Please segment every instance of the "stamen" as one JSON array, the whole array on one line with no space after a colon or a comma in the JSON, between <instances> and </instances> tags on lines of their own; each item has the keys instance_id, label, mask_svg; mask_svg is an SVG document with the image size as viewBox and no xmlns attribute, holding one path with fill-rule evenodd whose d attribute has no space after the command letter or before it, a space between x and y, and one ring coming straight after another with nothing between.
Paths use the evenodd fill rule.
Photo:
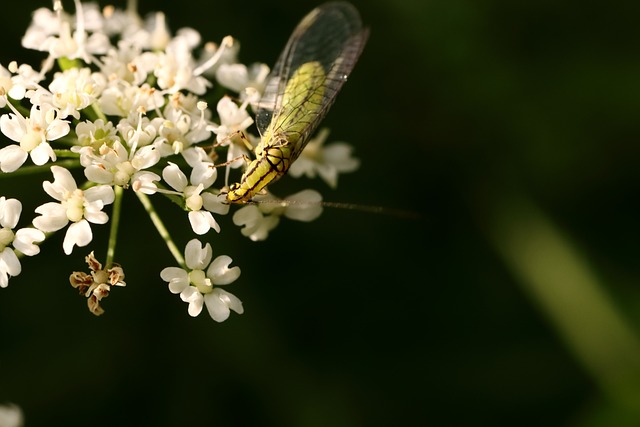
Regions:
<instances>
[{"instance_id":1,"label":"stamen","mask_svg":"<svg viewBox=\"0 0 640 427\"><path fill-rule=\"evenodd\" d=\"M208 69L214 66L219 60L226 49L232 47L234 43L232 36L227 36L223 38L221 45L212 57L196 68L195 68L193 72L194 76L199 76L203 73Z\"/></svg>"}]
</instances>

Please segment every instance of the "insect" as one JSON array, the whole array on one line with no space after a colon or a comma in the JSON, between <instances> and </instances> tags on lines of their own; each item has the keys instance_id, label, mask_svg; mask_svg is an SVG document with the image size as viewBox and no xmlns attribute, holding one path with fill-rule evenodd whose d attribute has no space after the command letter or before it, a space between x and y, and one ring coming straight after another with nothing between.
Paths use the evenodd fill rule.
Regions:
<instances>
[{"instance_id":1,"label":"insect","mask_svg":"<svg viewBox=\"0 0 640 427\"><path fill-rule=\"evenodd\" d=\"M283 176L298 157L320 122L326 114L356 63L368 38L368 29L363 28L358 11L351 4L344 2L330 2L313 9L296 27L270 74L256 113L256 124L262 138L254 150L255 158L248 165L240 181L230 186L226 200L231 203L246 203L268 185Z\"/></svg>"}]
</instances>

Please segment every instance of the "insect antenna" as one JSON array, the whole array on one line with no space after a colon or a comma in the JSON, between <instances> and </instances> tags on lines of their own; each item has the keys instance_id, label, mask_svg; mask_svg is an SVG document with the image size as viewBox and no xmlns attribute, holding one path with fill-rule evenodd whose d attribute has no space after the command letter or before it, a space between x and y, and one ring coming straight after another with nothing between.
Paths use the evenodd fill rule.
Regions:
<instances>
[{"instance_id":1,"label":"insect antenna","mask_svg":"<svg viewBox=\"0 0 640 427\"><path fill-rule=\"evenodd\" d=\"M318 206L341 209L352 210L366 213L387 215L410 220L418 220L422 218L421 214L415 211L406 210L381 206L359 204L355 203L340 202L322 201L291 200L285 199L271 199L255 200L248 201L247 204L253 204L257 205L264 204L279 206L284 207L297 205L302 206Z\"/></svg>"}]
</instances>

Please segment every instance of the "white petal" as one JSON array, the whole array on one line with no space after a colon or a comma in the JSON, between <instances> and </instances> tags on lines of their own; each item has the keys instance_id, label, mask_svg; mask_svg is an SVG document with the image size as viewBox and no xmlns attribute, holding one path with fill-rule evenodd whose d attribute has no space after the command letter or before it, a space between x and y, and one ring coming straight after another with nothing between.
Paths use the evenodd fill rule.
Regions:
<instances>
[{"instance_id":1,"label":"white petal","mask_svg":"<svg viewBox=\"0 0 640 427\"><path fill-rule=\"evenodd\" d=\"M177 279L176 279L169 281L169 286L168 286L171 293L175 294L179 294L183 292L189 285L189 281L187 280L185 281Z\"/></svg>"},{"instance_id":2,"label":"white petal","mask_svg":"<svg viewBox=\"0 0 640 427\"><path fill-rule=\"evenodd\" d=\"M213 213L222 215L226 215L229 211L230 205L224 202L226 199L226 195L224 194L215 195L211 193L206 192L201 195L203 201L203 205L205 209Z\"/></svg>"},{"instance_id":3,"label":"white petal","mask_svg":"<svg viewBox=\"0 0 640 427\"><path fill-rule=\"evenodd\" d=\"M255 205L248 205L241 208L234 213L232 217L233 223L238 226L250 226L256 223L261 220L263 216L259 208Z\"/></svg>"},{"instance_id":4,"label":"white petal","mask_svg":"<svg viewBox=\"0 0 640 427\"><path fill-rule=\"evenodd\" d=\"M168 282L175 279L188 280L188 273L184 270L178 267L166 267L161 271L160 275L163 280Z\"/></svg>"},{"instance_id":5,"label":"white petal","mask_svg":"<svg viewBox=\"0 0 640 427\"><path fill-rule=\"evenodd\" d=\"M210 278L214 285L225 285L233 282L239 277L241 272L239 267L236 266L231 268L228 267L232 263L232 259L228 256L222 255L219 256L212 262L207 271L207 277Z\"/></svg>"},{"instance_id":6,"label":"white petal","mask_svg":"<svg viewBox=\"0 0 640 427\"><path fill-rule=\"evenodd\" d=\"M88 221L94 224L105 224L107 223L109 219L108 215L104 212L100 211L92 211L85 209L84 214L84 218Z\"/></svg>"},{"instance_id":7,"label":"white petal","mask_svg":"<svg viewBox=\"0 0 640 427\"><path fill-rule=\"evenodd\" d=\"M212 319L218 322L222 322L228 318L230 314L230 309L240 314L244 313L242 302L236 297L234 295L219 288L215 288L211 293L204 295L204 301Z\"/></svg>"},{"instance_id":8,"label":"white petal","mask_svg":"<svg viewBox=\"0 0 640 427\"><path fill-rule=\"evenodd\" d=\"M162 176L165 182L167 182L174 190L182 192L188 184L187 178L183 172L179 168L176 164L169 162L168 166L165 167L162 172Z\"/></svg>"},{"instance_id":9,"label":"white petal","mask_svg":"<svg viewBox=\"0 0 640 427\"><path fill-rule=\"evenodd\" d=\"M324 148L323 153L323 159L326 164L334 166L339 172L344 173L352 172L358 169L360 163L359 159L350 156L354 148L350 144L344 143L336 142L338 143L333 143Z\"/></svg>"},{"instance_id":10,"label":"white petal","mask_svg":"<svg viewBox=\"0 0 640 427\"><path fill-rule=\"evenodd\" d=\"M0 117L0 131L7 137L12 140L20 143L26 132L26 122L24 118L18 117L14 114L5 114Z\"/></svg>"},{"instance_id":11,"label":"white petal","mask_svg":"<svg viewBox=\"0 0 640 427\"><path fill-rule=\"evenodd\" d=\"M20 201L16 199L6 199L2 196L0 204L0 226L12 229L17 225L21 212L22 206Z\"/></svg>"},{"instance_id":12,"label":"white petal","mask_svg":"<svg viewBox=\"0 0 640 427\"><path fill-rule=\"evenodd\" d=\"M193 185L197 185L202 184L205 189L210 187L215 181L217 177L217 168L212 167L212 163L206 163L202 162L197 164L193 168L190 176L190 180Z\"/></svg>"},{"instance_id":13,"label":"white petal","mask_svg":"<svg viewBox=\"0 0 640 427\"><path fill-rule=\"evenodd\" d=\"M253 241L261 241L265 240L268 236L269 232L275 228L279 223L281 217L274 215L266 215L254 224L248 225L241 229L241 234L248 237Z\"/></svg>"},{"instance_id":14,"label":"white petal","mask_svg":"<svg viewBox=\"0 0 640 427\"><path fill-rule=\"evenodd\" d=\"M180 297L182 301L186 302L190 302L195 301L200 297L201 297L201 293L198 291L196 287L192 286L189 286L183 290L180 294Z\"/></svg>"},{"instance_id":15,"label":"white petal","mask_svg":"<svg viewBox=\"0 0 640 427\"><path fill-rule=\"evenodd\" d=\"M338 170L332 165L320 164L317 168L318 173L323 180L332 188L335 189L337 186L338 174Z\"/></svg>"},{"instance_id":16,"label":"white petal","mask_svg":"<svg viewBox=\"0 0 640 427\"><path fill-rule=\"evenodd\" d=\"M210 162L211 160L206 152L203 148L199 147L190 147L182 152L182 155L188 165L194 168L199 164L205 162Z\"/></svg>"},{"instance_id":17,"label":"white petal","mask_svg":"<svg viewBox=\"0 0 640 427\"><path fill-rule=\"evenodd\" d=\"M46 136L47 140L51 141L62 137L68 134L70 130L69 122L62 120L54 120L48 127L46 132Z\"/></svg>"},{"instance_id":18,"label":"white petal","mask_svg":"<svg viewBox=\"0 0 640 427\"><path fill-rule=\"evenodd\" d=\"M300 177L304 175L309 178L314 178L316 174L315 168L316 166L316 162L303 156L300 156L297 161L291 164L288 173L292 177L296 178Z\"/></svg>"},{"instance_id":19,"label":"white petal","mask_svg":"<svg viewBox=\"0 0 640 427\"><path fill-rule=\"evenodd\" d=\"M241 92L245 87L248 81L248 70L244 64L230 64L222 63L216 71L216 78L221 85L236 92Z\"/></svg>"},{"instance_id":20,"label":"white petal","mask_svg":"<svg viewBox=\"0 0 640 427\"><path fill-rule=\"evenodd\" d=\"M182 291L180 295L182 300L189 303L188 312L190 316L195 317L199 315L202 310L204 300L202 295L194 286L189 286Z\"/></svg>"},{"instance_id":21,"label":"white petal","mask_svg":"<svg viewBox=\"0 0 640 427\"><path fill-rule=\"evenodd\" d=\"M205 234L212 228L218 232L220 231L219 225L217 223L210 212L206 211L192 211L188 213L188 217L193 230L196 234L201 235Z\"/></svg>"},{"instance_id":22,"label":"white petal","mask_svg":"<svg viewBox=\"0 0 640 427\"><path fill-rule=\"evenodd\" d=\"M110 185L99 185L88 189L84 192L85 198L88 202L94 202L99 200L105 205L113 203L115 197L113 189Z\"/></svg>"},{"instance_id":23,"label":"white petal","mask_svg":"<svg viewBox=\"0 0 640 427\"><path fill-rule=\"evenodd\" d=\"M58 166L51 166L50 170L53 174L54 178L54 183L44 182L43 185L44 190L52 197L57 200L61 201L66 199L66 194L71 193L77 189L77 186L75 181L69 170Z\"/></svg>"},{"instance_id":24,"label":"white petal","mask_svg":"<svg viewBox=\"0 0 640 427\"><path fill-rule=\"evenodd\" d=\"M230 310L227 304L222 300L218 297L217 293L212 292L205 295L204 300L211 318L217 322L223 322L228 318L230 314Z\"/></svg>"},{"instance_id":25,"label":"white petal","mask_svg":"<svg viewBox=\"0 0 640 427\"><path fill-rule=\"evenodd\" d=\"M189 284L188 280L186 281L175 279L170 281L169 281L168 285L170 292L174 294L178 294L182 293L187 286L189 286Z\"/></svg>"},{"instance_id":26,"label":"white petal","mask_svg":"<svg viewBox=\"0 0 640 427\"><path fill-rule=\"evenodd\" d=\"M304 190L288 197L287 199L297 203L292 203L287 206L284 214L287 218L300 221L307 222L314 220L319 217L323 209L321 202L322 202L322 197L316 190Z\"/></svg>"},{"instance_id":27,"label":"white petal","mask_svg":"<svg viewBox=\"0 0 640 427\"><path fill-rule=\"evenodd\" d=\"M71 224L68 229L63 242L63 248L66 255L71 254L74 245L81 247L88 245L92 239L92 232L88 222L85 219L78 222Z\"/></svg>"},{"instance_id":28,"label":"white petal","mask_svg":"<svg viewBox=\"0 0 640 427\"><path fill-rule=\"evenodd\" d=\"M180 268L176 267L167 267L161 271L161 278L168 282L169 289L171 293L175 294L179 294L183 292L186 287L189 286L189 278L188 273L184 270Z\"/></svg>"},{"instance_id":29,"label":"white petal","mask_svg":"<svg viewBox=\"0 0 640 427\"><path fill-rule=\"evenodd\" d=\"M185 261L188 268L192 270L198 269L200 270L204 270L210 262L212 257L212 247L208 242L203 248L197 239L193 239L187 243L185 250Z\"/></svg>"},{"instance_id":30,"label":"white petal","mask_svg":"<svg viewBox=\"0 0 640 427\"><path fill-rule=\"evenodd\" d=\"M86 178L91 181L100 184L109 184L113 183L114 177L113 173L107 170L102 167L95 165L91 165L84 169L86 170L84 172Z\"/></svg>"},{"instance_id":31,"label":"white petal","mask_svg":"<svg viewBox=\"0 0 640 427\"><path fill-rule=\"evenodd\" d=\"M153 146L145 146L136 151L132 164L135 168L139 170L146 169L154 165L159 161L161 157L161 153Z\"/></svg>"},{"instance_id":32,"label":"white petal","mask_svg":"<svg viewBox=\"0 0 640 427\"><path fill-rule=\"evenodd\" d=\"M45 234L40 230L33 228L24 228L16 231L13 243L14 248L28 256L32 256L37 255L40 251L39 246L35 245L34 242L42 242L45 238Z\"/></svg>"},{"instance_id":33,"label":"white petal","mask_svg":"<svg viewBox=\"0 0 640 427\"><path fill-rule=\"evenodd\" d=\"M10 145L1 149L0 150L0 170L5 173L10 173L16 171L19 167L23 165L29 155L17 145Z\"/></svg>"},{"instance_id":34,"label":"white petal","mask_svg":"<svg viewBox=\"0 0 640 427\"><path fill-rule=\"evenodd\" d=\"M133 191L138 191L144 194L150 195L155 194L157 190L157 186L155 181L160 181L161 177L153 172L143 171L134 174L131 179Z\"/></svg>"},{"instance_id":35,"label":"white petal","mask_svg":"<svg viewBox=\"0 0 640 427\"><path fill-rule=\"evenodd\" d=\"M40 166L46 164L49 160L56 161L56 156L51 146L46 142L42 142L30 152L30 156L34 164Z\"/></svg>"},{"instance_id":36,"label":"white petal","mask_svg":"<svg viewBox=\"0 0 640 427\"><path fill-rule=\"evenodd\" d=\"M17 405L10 403L3 403L0 407L0 424L3 427L20 427L24 425L24 417L21 409Z\"/></svg>"},{"instance_id":37,"label":"white petal","mask_svg":"<svg viewBox=\"0 0 640 427\"><path fill-rule=\"evenodd\" d=\"M66 213L66 209L60 204L52 202L48 202L36 208L35 212L42 215L33 219L33 223L36 228L45 232L51 232L59 230L67 225L69 221Z\"/></svg>"},{"instance_id":38,"label":"white petal","mask_svg":"<svg viewBox=\"0 0 640 427\"><path fill-rule=\"evenodd\" d=\"M21 272L21 267L20 262L18 258L12 249L7 247L0 254L0 272L5 272L12 276L18 276Z\"/></svg>"}]
</instances>

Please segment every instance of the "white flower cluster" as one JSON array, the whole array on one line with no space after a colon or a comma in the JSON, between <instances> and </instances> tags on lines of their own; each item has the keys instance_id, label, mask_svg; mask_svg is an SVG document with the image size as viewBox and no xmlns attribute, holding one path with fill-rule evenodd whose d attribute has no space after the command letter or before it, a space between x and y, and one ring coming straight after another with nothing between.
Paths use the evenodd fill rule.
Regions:
<instances>
[{"instance_id":1,"label":"white flower cluster","mask_svg":"<svg viewBox=\"0 0 640 427\"><path fill-rule=\"evenodd\" d=\"M169 197L183 208L193 233L201 236L221 229L214 215L227 215L230 207L224 195L232 169L243 168L252 154L248 141L255 146L260 139L249 129L253 125L252 110L266 84L269 68L263 64L244 65L237 62L238 43L228 36L218 44L202 42L199 32L186 27L172 34L167 27L163 13L157 12L144 21L131 7L121 10L110 6L101 10L97 4L74 1L75 15L64 11L61 0L56 0L52 9L38 8L22 41L24 47L47 53L41 71L15 61L0 67L0 107L7 111L0 116L0 132L7 138L0 143L0 181L15 174L52 172L53 182L43 181L43 190L55 200L36 207L32 226L16 229L22 209L21 201L0 193L0 287L7 287L10 278L22 272L19 257L36 255L47 234L67 228L62 248L68 256L75 246L86 247L93 239L91 225L111 223L117 232L123 191L132 190L138 196L181 267L166 267L160 275L189 306L189 315L197 316L205 304L213 320L224 321L232 310L242 314L242 303L235 296L217 287L235 281L241 273L239 267L229 267L232 258L222 255L211 262L211 246L194 239L187 244L184 259L148 199L154 194ZM264 202L245 205L234 212L233 221L250 240L264 240L282 217L308 222L321 214L321 196L308 189L283 202L269 194L255 198ZM322 132L291 168L291 175L319 176L335 188L338 173L354 171L359 165L346 144L321 147L327 135ZM88 259L92 274L71 274L71 281L89 300L89 308L96 314L103 313L97 302L107 294L111 284L123 285L124 272L113 262L115 241L110 239L104 270L92 253ZM213 112L204 100L215 83L229 89L236 97L222 96ZM226 167L224 179L218 185L216 160ZM75 182L81 172L86 181ZM110 216L104 210L112 204Z\"/></svg>"}]
</instances>

